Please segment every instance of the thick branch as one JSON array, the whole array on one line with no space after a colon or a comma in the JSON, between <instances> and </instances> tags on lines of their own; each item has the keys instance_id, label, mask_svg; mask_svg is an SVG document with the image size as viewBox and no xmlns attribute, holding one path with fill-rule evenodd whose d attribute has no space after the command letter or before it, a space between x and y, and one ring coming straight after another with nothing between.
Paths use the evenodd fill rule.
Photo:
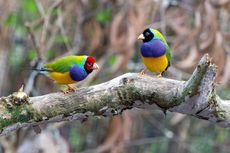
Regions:
<instances>
[{"instance_id":1,"label":"thick branch","mask_svg":"<svg viewBox=\"0 0 230 153\"><path fill-rule=\"evenodd\" d=\"M22 91L17 92L7 97L2 97L0 107L0 127L2 131L1 135L7 134L13 130L23 127L36 125L44 123L67 120L84 120L90 116L100 115L105 116L120 114L123 110L135 107L147 109L153 109L157 106L164 110L168 110L174 112L178 112L191 115L203 119L210 121L224 127L230 126L230 101L222 100L216 95L214 87L214 81L217 69L211 62L208 55L204 55L190 79L186 82L163 78L157 78L146 76L141 76L135 73L128 73L109 81L98 85L82 88L71 94L53 93L37 97L33 97L29 98L24 95Z\"/></svg>"}]
</instances>

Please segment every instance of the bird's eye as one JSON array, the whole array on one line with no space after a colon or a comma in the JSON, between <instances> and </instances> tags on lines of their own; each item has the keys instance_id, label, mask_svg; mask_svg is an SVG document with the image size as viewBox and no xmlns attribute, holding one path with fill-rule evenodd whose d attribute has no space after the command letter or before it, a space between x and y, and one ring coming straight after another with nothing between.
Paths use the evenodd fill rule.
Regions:
<instances>
[{"instance_id":1,"label":"bird's eye","mask_svg":"<svg viewBox=\"0 0 230 153\"><path fill-rule=\"evenodd\" d=\"M147 42L151 41L154 37L153 31L152 33L150 30L151 29L148 29L144 31L143 34L145 38L145 39L142 41Z\"/></svg>"},{"instance_id":2,"label":"bird's eye","mask_svg":"<svg viewBox=\"0 0 230 153\"><path fill-rule=\"evenodd\" d=\"M87 62L88 66L92 66L92 63L88 62L88 64Z\"/></svg>"},{"instance_id":3,"label":"bird's eye","mask_svg":"<svg viewBox=\"0 0 230 153\"><path fill-rule=\"evenodd\" d=\"M148 32L146 32L145 35L148 36L151 34Z\"/></svg>"}]
</instances>

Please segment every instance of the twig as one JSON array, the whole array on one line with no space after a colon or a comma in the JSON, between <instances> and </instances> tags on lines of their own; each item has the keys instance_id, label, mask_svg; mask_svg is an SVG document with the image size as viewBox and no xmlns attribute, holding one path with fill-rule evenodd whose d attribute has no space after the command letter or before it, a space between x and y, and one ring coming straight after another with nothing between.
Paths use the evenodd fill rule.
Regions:
<instances>
[{"instance_id":1,"label":"twig","mask_svg":"<svg viewBox=\"0 0 230 153\"><path fill-rule=\"evenodd\" d=\"M59 9L58 13L58 17L59 16L57 21L57 25L60 29L62 36L64 40L64 44L65 44L67 50L70 51L71 49L71 47L68 41L66 36L66 32L64 27L63 24L63 15L61 11Z\"/></svg>"},{"instance_id":2,"label":"twig","mask_svg":"<svg viewBox=\"0 0 230 153\"><path fill-rule=\"evenodd\" d=\"M42 51L39 46L40 46L40 45L37 40L35 36L35 31L34 33L33 28L30 23L25 23L25 27L26 26L32 41L32 43L34 47L38 54L38 57L42 59L43 61L45 58L43 54Z\"/></svg>"}]
</instances>

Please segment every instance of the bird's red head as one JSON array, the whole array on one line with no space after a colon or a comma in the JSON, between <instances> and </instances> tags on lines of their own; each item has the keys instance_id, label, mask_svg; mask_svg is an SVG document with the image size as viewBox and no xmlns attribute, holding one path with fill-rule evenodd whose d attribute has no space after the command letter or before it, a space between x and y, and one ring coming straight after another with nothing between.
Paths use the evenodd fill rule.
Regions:
<instances>
[{"instance_id":1,"label":"bird's red head","mask_svg":"<svg viewBox=\"0 0 230 153\"><path fill-rule=\"evenodd\" d=\"M96 63L95 59L91 56L88 56L85 63L84 67L87 72L90 73L95 69L99 69L99 67Z\"/></svg>"}]
</instances>

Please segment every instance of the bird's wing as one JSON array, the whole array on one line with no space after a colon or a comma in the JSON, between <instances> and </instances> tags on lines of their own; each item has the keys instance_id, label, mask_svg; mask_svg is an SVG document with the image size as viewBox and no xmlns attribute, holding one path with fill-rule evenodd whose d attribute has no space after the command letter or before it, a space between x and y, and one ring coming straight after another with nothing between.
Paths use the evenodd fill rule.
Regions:
<instances>
[{"instance_id":1,"label":"bird's wing","mask_svg":"<svg viewBox=\"0 0 230 153\"><path fill-rule=\"evenodd\" d=\"M68 57L64 57L50 63L45 64L44 67L50 70L50 71L64 73L64 72L68 72L70 69L74 64L79 65L83 64L85 57L86 56L66 56Z\"/></svg>"},{"instance_id":2,"label":"bird's wing","mask_svg":"<svg viewBox=\"0 0 230 153\"><path fill-rule=\"evenodd\" d=\"M161 33L161 32L155 29L152 29L153 33L154 33L156 38L161 40L164 44L167 44L167 42L165 38Z\"/></svg>"},{"instance_id":3,"label":"bird's wing","mask_svg":"<svg viewBox=\"0 0 230 153\"><path fill-rule=\"evenodd\" d=\"M166 50L166 46L165 45L161 40L157 39L155 40L154 40L150 42L143 43L141 47L141 52L142 56L147 57L159 57L165 54Z\"/></svg>"},{"instance_id":4,"label":"bird's wing","mask_svg":"<svg viewBox=\"0 0 230 153\"><path fill-rule=\"evenodd\" d=\"M166 47L166 57L168 61L168 64L165 70L166 71L171 64L171 51L168 45Z\"/></svg>"},{"instance_id":5,"label":"bird's wing","mask_svg":"<svg viewBox=\"0 0 230 153\"><path fill-rule=\"evenodd\" d=\"M166 47L166 56L168 60L168 66L170 66L171 62L171 50L169 46L167 44Z\"/></svg>"},{"instance_id":6,"label":"bird's wing","mask_svg":"<svg viewBox=\"0 0 230 153\"><path fill-rule=\"evenodd\" d=\"M168 61L168 65L166 69L166 71L168 67L169 67L171 63L171 50L167 43L166 39L165 38L161 33L162 32L157 31L159 30L153 29L152 30L158 39L159 39L163 42L165 47L166 47L166 54L165 52Z\"/></svg>"}]
</instances>

